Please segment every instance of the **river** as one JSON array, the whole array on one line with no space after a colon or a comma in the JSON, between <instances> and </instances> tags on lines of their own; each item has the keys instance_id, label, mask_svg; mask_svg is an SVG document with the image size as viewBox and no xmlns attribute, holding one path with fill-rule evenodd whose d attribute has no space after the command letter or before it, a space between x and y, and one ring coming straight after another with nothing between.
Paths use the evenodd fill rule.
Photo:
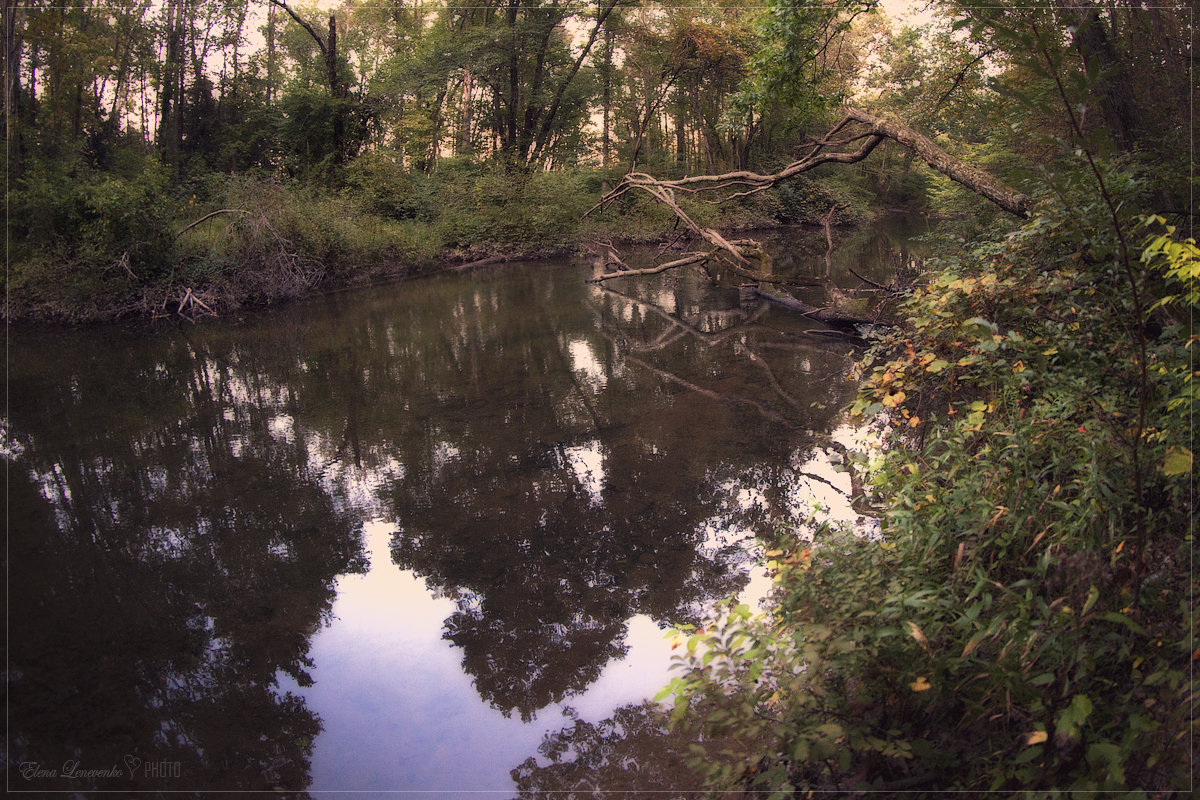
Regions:
<instances>
[{"instance_id":1,"label":"river","mask_svg":"<svg viewBox=\"0 0 1200 800\"><path fill-rule=\"evenodd\" d=\"M693 271L591 286L586 264L569 260L501 267L325 296L236 319L77 331L13 328L9 341L9 402L3 430L8 476L9 789L172 792L265 790L296 797L399 790L439 797L568 788L604 775L610 788L676 788L689 779L644 702L668 681L670 626L700 620L716 600L735 593L754 601L766 590L754 535L811 515L814 502L853 518L829 443L855 387L846 380L854 350L802 317L711 286ZM902 235L882 227L852 235L827 264L821 230L788 235L774 242L776 269L823 278L850 293L865 286L847 267L883 282L915 262Z\"/></svg>"}]
</instances>

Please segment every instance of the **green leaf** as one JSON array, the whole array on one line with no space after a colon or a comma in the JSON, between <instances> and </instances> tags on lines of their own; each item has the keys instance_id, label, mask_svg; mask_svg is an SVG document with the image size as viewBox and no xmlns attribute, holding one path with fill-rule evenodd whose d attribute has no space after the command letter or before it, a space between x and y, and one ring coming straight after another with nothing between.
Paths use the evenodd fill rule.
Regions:
<instances>
[{"instance_id":1,"label":"green leaf","mask_svg":"<svg viewBox=\"0 0 1200 800\"><path fill-rule=\"evenodd\" d=\"M939 358L931 362L926 368L928 372L936 374L944 370L949 366L949 362Z\"/></svg>"},{"instance_id":2,"label":"green leaf","mask_svg":"<svg viewBox=\"0 0 1200 800\"><path fill-rule=\"evenodd\" d=\"M653 702L658 702L664 699L676 691L680 687L681 681L677 678L672 678L668 685L653 697Z\"/></svg>"},{"instance_id":3,"label":"green leaf","mask_svg":"<svg viewBox=\"0 0 1200 800\"><path fill-rule=\"evenodd\" d=\"M1073 697L1071 702L1065 710L1060 714L1056 724L1056 736L1063 735L1072 738L1078 737L1080 727L1095 708L1087 695L1079 694Z\"/></svg>"},{"instance_id":4,"label":"green leaf","mask_svg":"<svg viewBox=\"0 0 1200 800\"><path fill-rule=\"evenodd\" d=\"M1094 766L1106 765L1108 772L1108 778L1120 783L1124 782L1123 760L1119 746L1112 743L1097 743L1090 745L1087 749L1087 761Z\"/></svg>"},{"instance_id":5,"label":"green leaf","mask_svg":"<svg viewBox=\"0 0 1200 800\"><path fill-rule=\"evenodd\" d=\"M844 730L841 725L834 723L826 723L817 727L817 731L829 739L836 740L840 738L844 735Z\"/></svg>"},{"instance_id":6,"label":"green leaf","mask_svg":"<svg viewBox=\"0 0 1200 800\"><path fill-rule=\"evenodd\" d=\"M1099 597L1099 591L1094 585L1089 587L1089 591L1082 610L1080 614L1086 614L1093 606Z\"/></svg>"}]
</instances>

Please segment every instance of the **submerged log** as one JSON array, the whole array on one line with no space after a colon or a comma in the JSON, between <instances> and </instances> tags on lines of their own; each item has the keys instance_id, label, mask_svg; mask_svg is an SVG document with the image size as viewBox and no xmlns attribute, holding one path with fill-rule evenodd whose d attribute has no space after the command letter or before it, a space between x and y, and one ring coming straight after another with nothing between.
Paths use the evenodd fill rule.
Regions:
<instances>
[{"instance_id":1,"label":"submerged log","mask_svg":"<svg viewBox=\"0 0 1200 800\"><path fill-rule=\"evenodd\" d=\"M804 316L832 327L849 332L856 332L858 326L878 324L877 320L847 313L836 309L812 306L777 288L758 286L744 287L756 296L775 304L799 313Z\"/></svg>"}]
</instances>

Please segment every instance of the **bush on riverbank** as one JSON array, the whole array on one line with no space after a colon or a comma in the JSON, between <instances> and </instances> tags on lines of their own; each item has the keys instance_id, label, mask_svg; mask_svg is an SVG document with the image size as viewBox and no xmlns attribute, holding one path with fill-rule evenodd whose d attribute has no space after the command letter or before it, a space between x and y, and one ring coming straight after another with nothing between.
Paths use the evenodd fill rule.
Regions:
<instances>
[{"instance_id":1,"label":"bush on riverbank","mask_svg":"<svg viewBox=\"0 0 1200 800\"><path fill-rule=\"evenodd\" d=\"M126 174L84 174L66 167L31 169L10 196L12 249L7 284L10 317L82 322L129 316L219 311L274 302L324 289L435 270L440 265L494 256L535 258L579 250L591 241L642 242L658 240L670 233L676 221L669 211L643 197L627 196L584 217L621 175L617 171L523 172L465 160L446 160L434 175L404 171L393 159L373 154L358 158L343 171L344 183L320 188L261 176L213 174L175 188L153 158ZM827 191L820 182L808 181L803 189L756 195L723 207L681 199L697 222L731 229L799 221L826 211L833 197L841 197L842 219L863 218L862 199Z\"/></svg>"},{"instance_id":2,"label":"bush on riverbank","mask_svg":"<svg viewBox=\"0 0 1200 800\"><path fill-rule=\"evenodd\" d=\"M884 506L880 541L822 528L814 541L787 532L770 546L778 590L774 610L763 618L734 607L692 638L683 674L674 681L677 717L700 740L734 736L749 744L743 751L696 752L713 788L928 790L1171 790L1187 786L1195 721L1191 715L1195 579L1189 572L1195 490L1189 439L1197 391L1189 355L1200 253L1155 219L1123 218L1124 236L1136 245L1126 260L1102 198L1069 185L1021 229L943 258L938 271L902 307L906 322L879 341L866 361L867 379L853 411L872 427L881 442L865 462L876 503ZM1130 209L1140 187L1125 175L1108 172L1108 189Z\"/></svg>"}]
</instances>

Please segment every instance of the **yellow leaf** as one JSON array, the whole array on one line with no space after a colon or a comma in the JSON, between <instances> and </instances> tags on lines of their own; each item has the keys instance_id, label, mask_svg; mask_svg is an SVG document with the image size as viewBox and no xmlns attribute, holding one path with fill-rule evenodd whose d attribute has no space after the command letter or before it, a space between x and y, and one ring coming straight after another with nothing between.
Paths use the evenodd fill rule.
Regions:
<instances>
[{"instance_id":1,"label":"yellow leaf","mask_svg":"<svg viewBox=\"0 0 1200 800\"><path fill-rule=\"evenodd\" d=\"M917 677L917 680L909 684L911 689L915 692L920 692L925 691L931 688L931 686L925 676Z\"/></svg>"},{"instance_id":2,"label":"yellow leaf","mask_svg":"<svg viewBox=\"0 0 1200 800\"><path fill-rule=\"evenodd\" d=\"M1026 735L1026 745L1028 746L1042 743L1048 740L1048 736L1047 732L1043 730L1044 731L1034 731Z\"/></svg>"},{"instance_id":3,"label":"yellow leaf","mask_svg":"<svg viewBox=\"0 0 1200 800\"><path fill-rule=\"evenodd\" d=\"M1175 446L1168 448L1160 469L1165 475L1170 476L1191 473L1193 464L1193 455L1189 448Z\"/></svg>"},{"instance_id":4,"label":"yellow leaf","mask_svg":"<svg viewBox=\"0 0 1200 800\"><path fill-rule=\"evenodd\" d=\"M910 634L921 646L927 650L929 649L929 643L925 635L919 626L914 622L908 620L907 624L910 630Z\"/></svg>"},{"instance_id":5,"label":"yellow leaf","mask_svg":"<svg viewBox=\"0 0 1200 800\"><path fill-rule=\"evenodd\" d=\"M920 425L921 421L919 417L914 416L909 419L909 427L916 427Z\"/></svg>"},{"instance_id":6,"label":"yellow leaf","mask_svg":"<svg viewBox=\"0 0 1200 800\"><path fill-rule=\"evenodd\" d=\"M897 406L906 399L906 395L903 391L899 391L894 394L887 395L883 398L882 403L884 406L893 408Z\"/></svg>"},{"instance_id":7,"label":"yellow leaf","mask_svg":"<svg viewBox=\"0 0 1200 800\"><path fill-rule=\"evenodd\" d=\"M783 551L779 549L775 549L766 551L764 555L769 558L772 558L783 554Z\"/></svg>"}]
</instances>

